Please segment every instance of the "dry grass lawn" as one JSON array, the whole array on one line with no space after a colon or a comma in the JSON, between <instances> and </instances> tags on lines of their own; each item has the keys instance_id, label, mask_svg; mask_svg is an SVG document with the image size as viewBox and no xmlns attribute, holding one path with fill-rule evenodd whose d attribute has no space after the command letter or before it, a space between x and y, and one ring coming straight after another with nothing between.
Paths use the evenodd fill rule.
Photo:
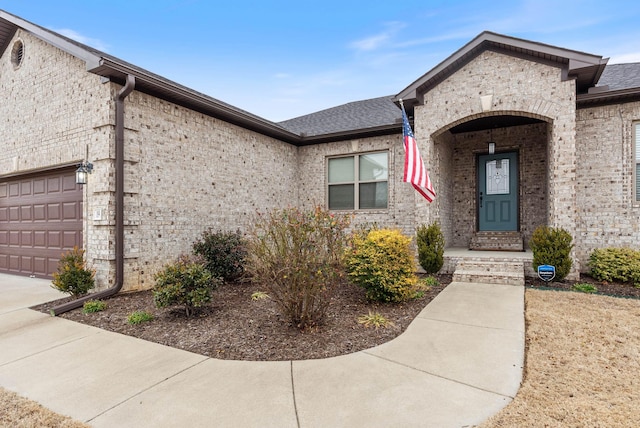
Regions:
<instances>
[{"instance_id":1,"label":"dry grass lawn","mask_svg":"<svg viewBox=\"0 0 640 428\"><path fill-rule=\"evenodd\" d=\"M527 349L524 381L513 402L481 427L631 427L640 425L640 300L599 296L570 292L526 290Z\"/></svg>"},{"instance_id":2,"label":"dry grass lawn","mask_svg":"<svg viewBox=\"0 0 640 428\"><path fill-rule=\"evenodd\" d=\"M526 290L527 352L523 385L511 404L482 425L483 428L502 427L623 427L637 426L640 419L640 300L607 297L570 292ZM0 427L87 427L85 425L54 413L33 402L0 388Z\"/></svg>"},{"instance_id":3,"label":"dry grass lawn","mask_svg":"<svg viewBox=\"0 0 640 428\"><path fill-rule=\"evenodd\" d=\"M68 417L57 414L32 401L4 389L0 387L0 427L5 428L34 428L38 427L57 428L87 428L88 425L75 421Z\"/></svg>"}]
</instances>

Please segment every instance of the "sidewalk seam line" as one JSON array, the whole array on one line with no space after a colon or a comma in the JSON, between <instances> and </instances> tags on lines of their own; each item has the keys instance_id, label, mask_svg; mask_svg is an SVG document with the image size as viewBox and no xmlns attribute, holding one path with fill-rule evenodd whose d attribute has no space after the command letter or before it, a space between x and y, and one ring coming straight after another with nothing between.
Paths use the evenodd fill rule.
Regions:
<instances>
[{"instance_id":1,"label":"sidewalk seam line","mask_svg":"<svg viewBox=\"0 0 640 428\"><path fill-rule=\"evenodd\" d=\"M473 385L460 381L453 379L424 370L393 360L377 355L364 351L363 352L364 354L401 366L407 368L445 380L473 388L474 389L493 394L503 397L514 399L514 397L490 390ZM518 388L520 390L520 384Z\"/></svg>"},{"instance_id":2,"label":"sidewalk seam line","mask_svg":"<svg viewBox=\"0 0 640 428\"><path fill-rule=\"evenodd\" d=\"M415 317L414 321L418 319L432 321L457 325L463 326L474 327L485 329L495 330L502 331L512 331L521 332L521 330L517 329L510 328L496 327L479 325L453 321L449 320L444 320L436 318L426 317Z\"/></svg>"},{"instance_id":3,"label":"sidewalk seam line","mask_svg":"<svg viewBox=\"0 0 640 428\"><path fill-rule=\"evenodd\" d=\"M85 423L89 423L100 416L114 409L138 396L147 391L169 380L178 375L199 365L208 360L213 360L209 357L205 357L204 359L193 364L155 383L137 392L129 397L124 399L110 407L95 415L86 420Z\"/></svg>"},{"instance_id":4,"label":"sidewalk seam line","mask_svg":"<svg viewBox=\"0 0 640 428\"><path fill-rule=\"evenodd\" d=\"M294 407L294 411L296 418L297 427L300 428L300 422L298 412L296 399L295 388L293 370L293 360L291 360L290 363L290 372L292 391L293 401Z\"/></svg>"},{"instance_id":5,"label":"sidewalk seam line","mask_svg":"<svg viewBox=\"0 0 640 428\"><path fill-rule=\"evenodd\" d=\"M0 368L26 359L55 349L75 342L81 340L83 340L94 335L100 334L102 332L98 331L97 333L89 334L61 343L21 357L17 359L1 364L0 363Z\"/></svg>"}]
</instances>

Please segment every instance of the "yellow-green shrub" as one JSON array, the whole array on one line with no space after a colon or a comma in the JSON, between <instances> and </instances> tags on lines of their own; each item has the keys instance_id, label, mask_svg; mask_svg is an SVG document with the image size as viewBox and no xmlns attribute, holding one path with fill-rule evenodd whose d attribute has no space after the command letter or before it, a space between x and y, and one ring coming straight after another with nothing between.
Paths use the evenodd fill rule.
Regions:
<instances>
[{"instance_id":1,"label":"yellow-green shrub","mask_svg":"<svg viewBox=\"0 0 640 428\"><path fill-rule=\"evenodd\" d=\"M403 234L398 230L386 229L381 229L363 233L355 233L352 238L352 244L345 253L344 261L347 268L348 276L352 282L366 289L366 297L370 300L390 302L397 302L409 299L415 296L417 280L415 261L410 247L411 239Z\"/></svg>"},{"instance_id":2,"label":"yellow-green shrub","mask_svg":"<svg viewBox=\"0 0 640 428\"><path fill-rule=\"evenodd\" d=\"M95 272L87 267L84 258L84 250L76 247L61 256L57 271L53 273L52 287L62 292L69 293L75 296L87 294L90 289L94 288L95 284Z\"/></svg>"},{"instance_id":3,"label":"yellow-green shrub","mask_svg":"<svg viewBox=\"0 0 640 428\"><path fill-rule=\"evenodd\" d=\"M591 253L589 263L591 276L599 280L610 282L631 282L636 286L640 286L640 251L627 248L606 248L602 249L596 249Z\"/></svg>"}]
</instances>

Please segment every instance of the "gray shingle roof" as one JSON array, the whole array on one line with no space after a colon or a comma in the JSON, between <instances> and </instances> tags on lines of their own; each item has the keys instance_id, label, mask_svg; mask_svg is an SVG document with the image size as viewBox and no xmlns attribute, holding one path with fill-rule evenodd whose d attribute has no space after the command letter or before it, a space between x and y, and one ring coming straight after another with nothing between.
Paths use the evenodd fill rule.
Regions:
<instances>
[{"instance_id":1,"label":"gray shingle roof","mask_svg":"<svg viewBox=\"0 0 640 428\"><path fill-rule=\"evenodd\" d=\"M313 136L380 127L397 125L401 123L401 111L393 101L394 96L386 96L366 100L353 102L277 123L291 132L308 136Z\"/></svg>"},{"instance_id":2,"label":"gray shingle roof","mask_svg":"<svg viewBox=\"0 0 640 428\"><path fill-rule=\"evenodd\" d=\"M609 90L619 90L640 87L640 63L629 63L625 64L615 64L607 65L600 78L597 86L609 86Z\"/></svg>"}]
</instances>

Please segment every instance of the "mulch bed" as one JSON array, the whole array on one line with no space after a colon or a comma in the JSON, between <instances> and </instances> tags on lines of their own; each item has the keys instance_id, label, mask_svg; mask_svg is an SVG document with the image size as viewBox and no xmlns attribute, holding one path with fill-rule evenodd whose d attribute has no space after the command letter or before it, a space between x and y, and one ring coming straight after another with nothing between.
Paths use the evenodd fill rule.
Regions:
<instances>
[{"instance_id":1,"label":"mulch bed","mask_svg":"<svg viewBox=\"0 0 640 428\"><path fill-rule=\"evenodd\" d=\"M249 283L225 284L214 291L212 302L199 310L193 317L186 317L183 308L155 309L151 291L145 291L119 294L106 301L107 310L85 315L80 308L60 316L64 318L108 330L215 358L233 360L274 361L324 358L346 354L370 348L389 341L402 333L422 309L451 282L451 275L437 275L441 285L433 288L421 298L398 304L371 303L366 300L363 289L347 283L340 285L332 297L328 315L323 324L304 330L298 329L280 315L274 302L269 299L252 300L251 295L260 289ZM587 275L582 275L579 281L566 281L546 283L536 278L526 278L526 287L571 291L576 282L593 284L601 294L640 299L640 289L627 284L610 284L597 281ZM358 316L379 312L393 324L382 328L366 327L358 322ZM127 323L128 316L135 311L146 311L153 315L154 320L136 325ZM33 307L47 314L51 307L71 299L67 298Z\"/></svg>"},{"instance_id":2,"label":"mulch bed","mask_svg":"<svg viewBox=\"0 0 640 428\"><path fill-rule=\"evenodd\" d=\"M250 283L225 284L214 291L212 302L187 319L182 307L171 309L155 309L151 291L136 292L119 294L106 301L107 310L85 315L80 308L61 315L63 318L215 358L234 360L273 361L327 358L367 349L389 341L402 333L424 307L451 282L451 275L439 275L440 286L433 287L423 297L407 302L396 304L371 303L366 300L363 289L350 284L342 284L332 296L328 315L323 324L304 330L298 329L280 315L274 302L269 299L252 300L251 295L260 290ZM394 324L383 328L367 327L357 322L359 317L370 312L381 314ZM127 321L129 315L136 311L145 311L153 314L154 320L131 326ZM49 309L68 298L33 307L48 314Z\"/></svg>"},{"instance_id":3,"label":"mulch bed","mask_svg":"<svg viewBox=\"0 0 640 428\"><path fill-rule=\"evenodd\" d=\"M594 294L608 295L611 296L633 298L640 298L640 287L635 287L631 284L615 283L611 283L599 281L586 274L580 274L580 281L571 281L565 280L563 281L546 283L538 278L526 278L525 282L525 286L535 288L550 289L570 291L576 291L572 288L575 284L582 283L590 284L596 287L598 291Z\"/></svg>"}]
</instances>

